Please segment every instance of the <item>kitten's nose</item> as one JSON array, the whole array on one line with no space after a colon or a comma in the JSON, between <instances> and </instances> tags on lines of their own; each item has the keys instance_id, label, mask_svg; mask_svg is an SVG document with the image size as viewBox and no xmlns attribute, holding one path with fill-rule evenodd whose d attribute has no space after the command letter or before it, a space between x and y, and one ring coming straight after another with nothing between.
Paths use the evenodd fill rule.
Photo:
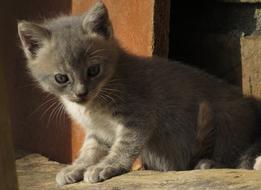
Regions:
<instances>
[{"instance_id":1,"label":"kitten's nose","mask_svg":"<svg viewBox=\"0 0 261 190\"><path fill-rule=\"evenodd\" d=\"M75 95L79 98L83 99L84 98L88 95L88 91L86 90L82 91L80 91L75 93Z\"/></svg>"},{"instance_id":2,"label":"kitten's nose","mask_svg":"<svg viewBox=\"0 0 261 190\"><path fill-rule=\"evenodd\" d=\"M78 98L80 100L78 101L82 101L85 100L87 95L88 95L88 90L86 86L82 83L79 83L74 86L74 91L73 89L74 93L74 96Z\"/></svg>"}]
</instances>

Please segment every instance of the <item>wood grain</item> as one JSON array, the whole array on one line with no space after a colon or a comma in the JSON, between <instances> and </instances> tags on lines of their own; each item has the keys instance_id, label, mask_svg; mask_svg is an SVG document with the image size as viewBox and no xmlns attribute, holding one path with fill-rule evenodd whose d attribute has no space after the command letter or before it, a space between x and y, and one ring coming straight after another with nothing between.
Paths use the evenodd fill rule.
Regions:
<instances>
[{"instance_id":1,"label":"wood grain","mask_svg":"<svg viewBox=\"0 0 261 190\"><path fill-rule=\"evenodd\" d=\"M57 186L54 179L56 174L63 166L56 162L51 162L46 158L36 154L32 154L18 160L17 159L18 177L20 185L20 190L75 190L136 190L202 190L200 189L209 190L224 190L228 189L233 190L261 190L261 171L230 169L221 169L182 171L177 172L173 171L168 172L148 171L140 171L130 172L126 174L109 179L104 182L93 184L82 182L62 187L63 188Z\"/></svg>"},{"instance_id":2,"label":"wood grain","mask_svg":"<svg viewBox=\"0 0 261 190\"><path fill-rule=\"evenodd\" d=\"M15 170L14 157L14 153L13 144L11 136L11 132L10 117L8 109L7 92L6 87L6 83L3 71L3 64L0 64L0 103L1 107L0 112L0 190L16 190L17 188L17 183ZM3 60L0 54L0 61L4 61Z\"/></svg>"}]
</instances>

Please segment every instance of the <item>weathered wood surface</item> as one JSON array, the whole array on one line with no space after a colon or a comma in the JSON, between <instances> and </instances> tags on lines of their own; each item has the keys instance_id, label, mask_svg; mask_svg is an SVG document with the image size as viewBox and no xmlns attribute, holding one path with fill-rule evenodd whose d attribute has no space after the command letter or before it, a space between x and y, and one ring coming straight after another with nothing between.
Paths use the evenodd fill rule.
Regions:
<instances>
[{"instance_id":1,"label":"weathered wood surface","mask_svg":"<svg viewBox=\"0 0 261 190\"><path fill-rule=\"evenodd\" d=\"M55 183L55 175L63 166L56 162L48 161L48 159L37 154L32 154L17 160L17 169L20 186L20 190L58 190L62 189L69 190L124 190L130 190L134 189L143 190L169 189L174 190L193 190L197 189L212 190L223 190L227 189L238 190L256 190L261 189L261 171L241 170L209 170L201 171L197 170L193 171L175 172L136 171L121 176L115 177L102 183L95 184L81 183L59 187Z\"/></svg>"},{"instance_id":2,"label":"weathered wood surface","mask_svg":"<svg viewBox=\"0 0 261 190\"><path fill-rule=\"evenodd\" d=\"M241 48L241 52L242 72L242 87L244 94L261 98L261 87L260 83L261 79L261 64L260 60L261 52L261 37L259 33L258 35L254 35L248 36L241 38L240 42Z\"/></svg>"},{"instance_id":3,"label":"weathered wood surface","mask_svg":"<svg viewBox=\"0 0 261 190\"><path fill-rule=\"evenodd\" d=\"M261 0L217 0L221 2L232 3L261 3Z\"/></svg>"},{"instance_id":4,"label":"weathered wood surface","mask_svg":"<svg viewBox=\"0 0 261 190\"><path fill-rule=\"evenodd\" d=\"M11 135L11 130L10 121L7 102L7 96L6 89L5 80L3 69L3 64L0 64L0 190L16 190L17 188L17 184L15 172L14 156L12 140ZM3 61L1 54L0 56L0 61Z\"/></svg>"}]
</instances>

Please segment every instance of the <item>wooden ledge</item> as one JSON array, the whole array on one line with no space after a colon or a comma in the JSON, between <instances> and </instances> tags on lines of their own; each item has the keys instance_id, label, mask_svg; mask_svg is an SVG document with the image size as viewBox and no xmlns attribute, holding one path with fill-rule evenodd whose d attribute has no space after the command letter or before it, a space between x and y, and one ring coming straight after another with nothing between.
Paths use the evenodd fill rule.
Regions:
<instances>
[{"instance_id":1,"label":"wooden ledge","mask_svg":"<svg viewBox=\"0 0 261 190\"><path fill-rule=\"evenodd\" d=\"M261 0L217 0L221 2L232 3L261 3Z\"/></svg>"},{"instance_id":2,"label":"wooden ledge","mask_svg":"<svg viewBox=\"0 0 261 190\"><path fill-rule=\"evenodd\" d=\"M38 154L31 154L16 160L18 177L20 188L20 190L58 190L62 189L69 190L124 190L130 190L134 189L141 190L172 189L179 190L198 189L221 190L228 189L237 190L241 189L244 190L261 189L261 171L241 170L206 170L202 171L196 170L192 171L172 172L141 171L137 171L113 178L102 183L94 184L83 183L83 182L62 187L57 186L55 182L55 175L64 166L56 162L50 161L46 158Z\"/></svg>"}]
</instances>

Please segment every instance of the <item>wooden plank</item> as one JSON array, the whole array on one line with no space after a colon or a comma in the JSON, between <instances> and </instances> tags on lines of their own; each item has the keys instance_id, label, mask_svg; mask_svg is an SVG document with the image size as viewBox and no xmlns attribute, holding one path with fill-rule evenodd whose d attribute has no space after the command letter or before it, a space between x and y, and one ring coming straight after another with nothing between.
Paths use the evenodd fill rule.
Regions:
<instances>
[{"instance_id":1,"label":"wooden plank","mask_svg":"<svg viewBox=\"0 0 261 190\"><path fill-rule=\"evenodd\" d=\"M242 73L242 89L244 94L254 96L260 98L261 98L261 87L260 83L261 79L261 69L260 71L261 65L261 61L260 63L261 57L261 36L259 35L251 35L253 36L242 37L240 41L241 49L241 53Z\"/></svg>"},{"instance_id":2,"label":"wooden plank","mask_svg":"<svg viewBox=\"0 0 261 190\"><path fill-rule=\"evenodd\" d=\"M163 57L168 57L169 49L169 42L170 22L170 10L171 4L170 0L163 0L165 1L159 0L155 0L154 4L153 17L153 36L152 41L153 39L152 50L152 54L155 55Z\"/></svg>"},{"instance_id":3,"label":"wooden plank","mask_svg":"<svg viewBox=\"0 0 261 190\"><path fill-rule=\"evenodd\" d=\"M0 30L0 190L17 190L17 181L15 168L14 155L13 143L12 138L10 120L10 114L8 104L7 83L6 76L4 72L5 66L4 68L5 63L8 63L8 58L5 53L5 49L7 48L9 44L5 42L5 38L14 38L15 37L10 35L7 37L6 34L6 30L8 27L7 25L9 24L7 18L12 15L11 8L13 2L7 1L1 3L0 12L0 25L5 26L3 30Z\"/></svg>"},{"instance_id":4,"label":"wooden plank","mask_svg":"<svg viewBox=\"0 0 261 190\"><path fill-rule=\"evenodd\" d=\"M51 161L37 154L31 154L17 160L18 176L21 190L203 190L257 190L261 190L261 172L249 170L229 169L194 170L192 171L178 171L180 172L172 171L167 172L151 171L139 171L131 172L112 178L101 183L97 183L93 184L89 183L77 183L60 187L56 184L54 179L58 171L60 171L64 166L56 162Z\"/></svg>"},{"instance_id":5,"label":"wooden plank","mask_svg":"<svg viewBox=\"0 0 261 190\"><path fill-rule=\"evenodd\" d=\"M16 190L17 188L17 182L15 169L14 158L14 152L11 135L10 117L9 116L8 108L7 93L5 81L4 79L3 64L0 64L0 103L1 107L0 112L0 190ZM1 62L3 61L0 54L0 58Z\"/></svg>"},{"instance_id":6,"label":"wooden plank","mask_svg":"<svg viewBox=\"0 0 261 190\"><path fill-rule=\"evenodd\" d=\"M218 0L219 2L230 3L261 3L261 0Z\"/></svg>"}]
</instances>

